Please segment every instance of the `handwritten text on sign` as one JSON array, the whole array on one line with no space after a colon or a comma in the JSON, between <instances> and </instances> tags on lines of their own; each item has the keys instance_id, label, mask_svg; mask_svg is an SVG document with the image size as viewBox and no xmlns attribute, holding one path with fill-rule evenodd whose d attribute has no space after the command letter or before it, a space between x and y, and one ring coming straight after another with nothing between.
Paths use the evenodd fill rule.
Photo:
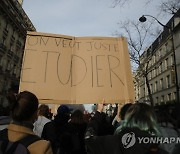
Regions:
<instances>
[{"instance_id":1,"label":"handwritten text on sign","mask_svg":"<svg viewBox=\"0 0 180 154\"><path fill-rule=\"evenodd\" d=\"M124 54L124 43L125 39L115 38L89 37L77 38L66 36L49 34L33 33L32 32L27 35L24 58L22 69L21 78L20 90L28 90L33 92L42 100L58 103L90 103L99 102L102 98L106 98L107 102L113 101L122 102L133 100L133 94L128 98L127 95L129 91L128 86L132 87L132 81L129 83L132 79L130 67L129 63L129 59L126 59L128 52Z\"/></svg>"}]
</instances>

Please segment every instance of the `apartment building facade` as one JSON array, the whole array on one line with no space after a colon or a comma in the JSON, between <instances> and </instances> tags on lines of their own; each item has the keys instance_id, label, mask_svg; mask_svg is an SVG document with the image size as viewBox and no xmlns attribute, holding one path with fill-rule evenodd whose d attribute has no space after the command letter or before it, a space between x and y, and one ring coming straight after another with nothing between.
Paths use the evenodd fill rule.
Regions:
<instances>
[{"instance_id":1,"label":"apartment building facade","mask_svg":"<svg viewBox=\"0 0 180 154\"><path fill-rule=\"evenodd\" d=\"M173 103L177 101L177 90L179 93L180 81L180 16L173 16L165 26L163 31L147 50L141 55L140 60L143 65L144 65L144 70L146 66L147 67L147 71L148 75L147 74L150 89L153 99L154 105L159 105L164 104ZM139 94L138 93L136 100L139 100L140 102L145 101L149 102L149 95L146 83L146 80L144 76L140 73L136 73L136 78L139 78L138 83L136 80L136 90ZM180 11L179 9L177 13L179 13Z\"/></svg>"},{"instance_id":2,"label":"apartment building facade","mask_svg":"<svg viewBox=\"0 0 180 154\"><path fill-rule=\"evenodd\" d=\"M13 0L1 0L0 3L0 104L2 104L5 98L6 92L7 94L8 89L17 87L18 89L20 77L20 73L24 48L26 36L26 32L29 31L36 31L36 30L32 23L23 9L21 5L23 1Z\"/></svg>"}]
</instances>

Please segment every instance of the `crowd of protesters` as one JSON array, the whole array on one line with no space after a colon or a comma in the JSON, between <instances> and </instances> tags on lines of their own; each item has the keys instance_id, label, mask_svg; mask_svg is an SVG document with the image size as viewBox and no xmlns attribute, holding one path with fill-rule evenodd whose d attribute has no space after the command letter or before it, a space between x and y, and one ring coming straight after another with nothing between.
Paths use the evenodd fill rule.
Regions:
<instances>
[{"instance_id":1,"label":"crowd of protesters","mask_svg":"<svg viewBox=\"0 0 180 154\"><path fill-rule=\"evenodd\" d=\"M103 100L101 104L96 105L96 111L92 114L83 113L80 109L71 110L67 105L61 105L58 107L56 115L52 115L48 105L39 105L38 99L32 92L24 91L15 96L8 96L9 105L5 107L0 107L0 131L0 142L1 140L1 132L7 129L8 139L9 141L14 142L18 141L28 135L36 135L36 139L27 147L30 153L31 154L106 154L180 154L180 143L148 143L138 142L138 139L147 137L149 138L158 137L179 138L179 129L176 121L172 114L173 112L167 109L159 110L161 109L156 109L145 103L128 103L121 107L117 105L114 113L110 116L104 111L105 105L105 100ZM0 143L0 152L2 152L2 146ZM8 149L4 149L4 153Z\"/></svg>"}]
</instances>

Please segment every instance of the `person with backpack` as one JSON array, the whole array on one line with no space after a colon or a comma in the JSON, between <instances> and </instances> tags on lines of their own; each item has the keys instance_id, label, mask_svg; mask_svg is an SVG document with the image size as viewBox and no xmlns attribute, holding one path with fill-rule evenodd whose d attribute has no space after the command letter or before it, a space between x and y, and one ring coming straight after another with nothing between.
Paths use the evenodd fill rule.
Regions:
<instances>
[{"instance_id":1,"label":"person with backpack","mask_svg":"<svg viewBox=\"0 0 180 154\"><path fill-rule=\"evenodd\" d=\"M9 125L7 129L0 131L0 154L49 154L53 154L50 143L49 141L43 140L34 134L33 129L33 124L37 118L38 104L38 100L36 96L32 93L27 91L24 91L17 95L17 99L14 103L12 107L11 116L12 114L12 121Z\"/></svg>"}]
</instances>

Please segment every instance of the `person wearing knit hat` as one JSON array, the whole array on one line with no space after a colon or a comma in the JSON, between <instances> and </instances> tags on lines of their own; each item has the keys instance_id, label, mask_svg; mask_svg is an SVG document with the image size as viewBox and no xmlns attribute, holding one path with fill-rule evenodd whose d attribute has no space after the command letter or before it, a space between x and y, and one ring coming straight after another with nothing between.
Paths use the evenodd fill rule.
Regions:
<instances>
[{"instance_id":1,"label":"person wearing knit hat","mask_svg":"<svg viewBox=\"0 0 180 154\"><path fill-rule=\"evenodd\" d=\"M70 112L70 111L69 107L65 105L63 105L59 106L59 108L57 110L57 114L69 114Z\"/></svg>"}]
</instances>

